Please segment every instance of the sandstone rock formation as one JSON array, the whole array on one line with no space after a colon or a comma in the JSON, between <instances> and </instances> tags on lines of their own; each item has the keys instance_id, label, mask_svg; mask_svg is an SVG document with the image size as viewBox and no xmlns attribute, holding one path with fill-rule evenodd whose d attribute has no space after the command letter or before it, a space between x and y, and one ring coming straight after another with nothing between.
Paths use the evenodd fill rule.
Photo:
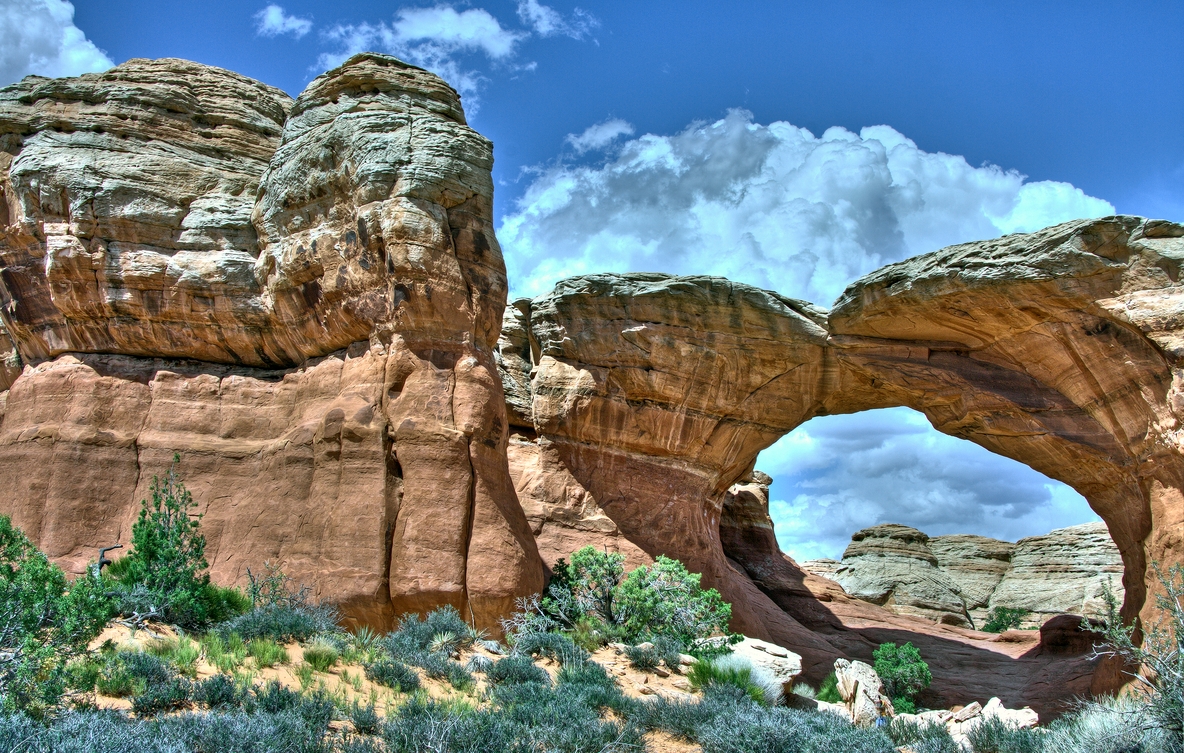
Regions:
<instances>
[{"instance_id":1,"label":"sandstone rock formation","mask_svg":"<svg viewBox=\"0 0 1184 753\"><path fill-rule=\"evenodd\" d=\"M780 686L780 691L783 697L788 697L792 692L794 681L802 672L801 656L781 646L751 638L747 637L732 646L733 653L749 662L755 670ZM778 699L766 699L774 702Z\"/></svg>"},{"instance_id":2,"label":"sandstone rock formation","mask_svg":"<svg viewBox=\"0 0 1184 753\"><path fill-rule=\"evenodd\" d=\"M1032 613L1032 621L1040 623L1054 615L1063 613L1088 617L1099 617L1105 614L1103 590L1107 585L1118 599L1122 599L1122 560L1103 523L1092 523L1055 530L1046 535L1021 539L1016 545L1012 555L1010 568L990 598L990 606L1025 609Z\"/></svg>"},{"instance_id":3,"label":"sandstone rock formation","mask_svg":"<svg viewBox=\"0 0 1184 753\"><path fill-rule=\"evenodd\" d=\"M383 627L399 613L450 603L489 628L517 597L542 587L541 563L508 474L503 391L492 358L507 290L504 267L492 226L491 144L466 126L457 95L436 76L384 56L360 55L313 81L298 99L226 71L177 60L131 61L103 73L53 81L32 77L0 91L0 221L0 311L26 369L7 392L0 434L0 506L51 555L77 572L98 546L124 541L152 477L181 452L183 477L201 504L213 576L226 583L270 558L342 605L349 616Z\"/></svg>"},{"instance_id":4,"label":"sandstone rock formation","mask_svg":"<svg viewBox=\"0 0 1184 753\"><path fill-rule=\"evenodd\" d=\"M1036 635L1009 642L897 615L851 598L832 582L806 574L777 550L762 480L752 472L759 451L812 416L902 405L924 412L935 427L1030 465L1082 492L1107 523L1123 559L1126 615L1145 609L1147 561L1173 562L1184 530L1179 418L1184 226L1118 216L950 248L891 265L851 285L831 310L716 278L600 274L561 282L552 293L505 308L507 279L492 225L491 144L466 126L458 97L438 78L385 56L360 55L315 80L298 99L231 73L182 61L132 61L104 73L54 81L33 77L0 91L0 356L0 506L56 559L77 571L98 546L123 540L153 474L163 472L175 451L204 511L214 576L225 583L270 557L363 620L382 626L400 611L451 603L487 627L520 596L542 586L543 566L588 542L625 552L634 565L662 553L680 558L734 604L734 628L802 654L803 674L818 680L839 656L866 657L880 641L911 639L934 661L935 694L1034 705L1090 689L1092 665L1080 658L1039 653Z\"/></svg>"},{"instance_id":5,"label":"sandstone rock formation","mask_svg":"<svg viewBox=\"0 0 1184 753\"><path fill-rule=\"evenodd\" d=\"M950 625L983 626L996 606L1030 612L1023 624L1035 629L1057 613L1099 618L1107 609L1103 595L1107 586L1120 602L1122 598L1122 558L1104 523L1086 523L1011 543L974 535L927 536L914 528L891 523L856 531L841 563L830 560L802 563L808 571L836 581L853 597L886 607L898 614L912 614Z\"/></svg>"},{"instance_id":6,"label":"sandstone rock formation","mask_svg":"<svg viewBox=\"0 0 1184 753\"><path fill-rule=\"evenodd\" d=\"M848 708L850 721L857 726L866 727L874 725L880 717L893 717L895 713L881 680L873 667L863 662L838 659L834 665L837 687L841 698Z\"/></svg>"},{"instance_id":7,"label":"sandstone rock formation","mask_svg":"<svg viewBox=\"0 0 1184 753\"><path fill-rule=\"evenodd\" d=\"M1023 625L1036 628L1058 613L1098 617L1105 613L1104 590L1107 586L1120 602L1123 597L1121 556L1103 523L1092 523L1055 530L1044 536L1028 537L1015 544L979 536L955 535L930 538L918 530L894 524L875 526L856 532L840 563L823 562L819 572L812 563L802 563L806 569L835 580L853 597L889 608L898 614L912 614L948 624L983 627L996 606L1029 611Z\"/></svg>"},{"instance_id":8,"label":"sandstone rock formation","mask_svg":"<svg viewBox=\"0 0 1184 753\"><path fill-rule=\"evenodd\" d=\"M965 534L930 537L928 544L929 550L936 556L938 566L958 587L967 611L976 625L982 627L989 609L991 596L1009 569L1015 544L987 537ZM1117 550L1107 536L1107 541L1117 557Z\"/></svg>"},{"instance_id":9,"label":"sandstone rock formation","mask_svg":"<svg viewBox=\"0 0 1184 753\"><path fill-rule=\"evenodd\" d=\"M896 524L885 524L864 529L855 533L843 556L842 564L833 577L850 595L865 601L887 607L899 614L911 614L947 624L972 627L960 589L954 581L938 567L938 561L928 547L929 536L916 529Z\"/></svg>"}]
</instances>

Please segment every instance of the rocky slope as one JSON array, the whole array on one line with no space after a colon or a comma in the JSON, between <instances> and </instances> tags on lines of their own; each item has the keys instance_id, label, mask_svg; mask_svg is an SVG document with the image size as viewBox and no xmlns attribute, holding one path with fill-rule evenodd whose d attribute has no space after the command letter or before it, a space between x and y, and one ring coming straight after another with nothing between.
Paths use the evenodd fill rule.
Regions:
<instances>
[{"instance_id":1,"label":"rocky slope","mask_svg":"<svg viewBox=\"0 0 1184 753\"><path fill-rule=\"evenodd\" d=\"M804 569L837 582L853 597L886 607L899 614L917 615L948 624L982 628L994 607L1026 610L1029 614L1023 624L1034 627L1061 613L1095 618L1104 613L1103 589L1107 586L1122 601L1122 559L1103 522L1057 529L1046 535L1026 538L1015 544L979 536L954 535L931 538L916 529L894 524L874 526L855 533L841 561L803 562Z\"/></svg>"},{"instance_id":2,"label":"rocky slope","mask_svg":"<svg viewBox=\"0 0 1184 753\"><path fill-rule=\"evenodd\" d=\"M913 639L935 663L936 688L957 703L997 695L1009 706L1034 705L1090 689L1093 665L1042 650L1035 634L1008 642L890 612L849 597L831 582L808 574L778 551L755 459L760 450L814 415L907 405L925 413L936 427L1018 460L1077 488L1105 520L1123 558L1126 614L1145 609L1147 561L1173 562L1184 527L1184 469L1179 448L1180 260L1184 258L1184 226L1129 217L1072 222L1032 234L952 247L887 267L851 285L831 310L721 279L650 274L589 276L563 281L549 294L507 307L504 264L492 228L491 144L466 126L458 96L437 77L387 57L361 54L315 80L296 100L239 75L182 61L131 61L105 73L52 81L33 77L0 91L0 355L11 346L0 372L0 508L56 559L78 572L99 546L126 540L140 500L176 451L202 509L214 577L227 583L270 558L342 605L351 617L385 628L397 613L451 603L485 627L543 582L545 566L586 543L616 549L636 564L662 553L682 559L734 603L735 628L800 652L806 678L819 679L839 657L867 658L880 641Z\"/></svg>"}]
</instances>

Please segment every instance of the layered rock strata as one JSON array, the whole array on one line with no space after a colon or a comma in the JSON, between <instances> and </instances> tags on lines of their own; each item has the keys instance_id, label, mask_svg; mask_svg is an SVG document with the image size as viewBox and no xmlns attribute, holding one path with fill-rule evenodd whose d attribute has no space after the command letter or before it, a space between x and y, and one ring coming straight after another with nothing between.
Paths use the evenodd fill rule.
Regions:
<instances>
[{"instance_id":1,"label":"layered rock strata","mask_svg":"<svg viewBox=\"0 0 1184 753\"><path fill-rule=\"evenodd\" d=\"M357 619L386 627L398 613L450 603L481 625L494 629L515 598L542 587L542 565L507 471L504 396L492 355L505 302L506 273L492 225L491 144L466 126L458 96L438 77L388 57L362 54L318 78L296 99L227 71L177 60L131 61L100 74L57 80L30 78L0 91L1 173L0 312L26 370L9 385L0 432L0 506L52 556L78 571L98 546L127 541L131 523L152 479L180 452L182 475L200 503L213 576L228 583L271 558Z\"/></svg>"},{"instance_id":2,"label":"layered rock strata","mask_svg":"<svg viewBox=\"0 0 1184 753\"><path fill-rule=\"evenodd\" d=\"M597 274L563 281L548 295L515 304L516 360L503 363L503 383L530 386L532 421L521 433L529 454L548 455L566 480L559 500L541 493L538 519L564 526L547 512L581 495L614 541L626 540L650 556L663 553L686 560L734 602L737 628L801 652L807 678L842 652L855 656L872 638L861 609L829 581L807 575L778 552L768 524L743 490L759 451L812 416L906 405L924 413L935 427L1031 466L1078 489L1106 521L1124 562L1125 612L1130 617L1146 605L1146 561L1170 556L1182 531L1180 491L1184 482L1178 436L1181 287L1177 284L1179 260L1184 259L1184 227L1160 221L1117 217L1074 222L1033 233L953 247L886 267L851 285L831 311L716 278ZM1071 679L1029 679L1028 687L1089 687L1088 669ZM1031 699L1008 696L1008 705L1024 705Z\"/></svg>"},{"instance_id":3,"label":"layered rock strata","mask_svg":"<svg viewBox=\"0 0 1184 753\"><path fill-rule=\"evenodd\" d=\"M805 569L836 581L853 597L891 609L898 614L912 614L948 624L983 627L996 606L1027 611L1023 624L1035 628L1059 613L1094 618L1105 613L1104 589L1109 588L1117 600L1122 601L1122 559L1103 522L1057 529L1044 536L1029 537L1013 543L973 535L952 535L931 538L916 529L894 524L874 526L854 534L841 562L803 563Z\"/></svg>"}]
</instances>

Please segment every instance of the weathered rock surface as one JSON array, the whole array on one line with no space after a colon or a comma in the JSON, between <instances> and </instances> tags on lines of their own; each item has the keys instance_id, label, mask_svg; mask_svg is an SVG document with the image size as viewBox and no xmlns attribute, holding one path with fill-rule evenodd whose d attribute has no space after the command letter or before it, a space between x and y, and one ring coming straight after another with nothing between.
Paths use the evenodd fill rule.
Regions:
<instances>
[{"instance_id":1,"label":"weathered rock surface","mask_svg":"<svg viewBox=\"0 0 1184 753\"><path fill-rule=\"evenodd\" d=\"M849 661L845 659L838 659L834 665L838 692L848 710L850 721L857 726L866 727L874 725L880 717L891 717L896 715L880 678L872 666L860 661Z\"/></svg>"},{"instance_id":2,"label":"weathered rock surface","mask_svg":"<svg viewBox=\"0 0 1184 753\"><path fill-rule=\"evenodd\" d=\"M959 587L938 565L938 561L928 547L929 537L919 530L898 524L885 524L864 529L855 533L843 556L842 566L835 572L835 579L851 596L891 609L899 614L923 617L946 624L972 627Z\"/></svg>"},{"instance_id":3,"label":"weathered rock surface","mask_svg":"<svg viewBox=\"0 0 1184 753\"><path fill-rule=\"evenodd\" d=\"M492 629L517 597L542 587L542 565L509 476L504 397L492 355L505 302L505 270L492 227L491 144L466 126L457 95L439 78L389 57L361 54L313 81L298 99L226 71L177 60L131 61L105 73L52 81L32 77L0 91L1 188L0 291L4 323L27 367L8 392L0 432L0 507L54 557L78 571L97 546L123 541L150 481L180 451L185 481L201 504L213 575L224 583L272 558L358 619L385 627L398 613L450 604Z\"/></svg>"},{"instance_id":4,"label":"weathered rock surface","mask_svg":"<svg viewBox=\"0 0 1184 753\"><path fill-rule=\"evenodd\" d=\"M1021 539L1015 546L1010 568L990 598L990 606L1025 609L1032 613L1032 622L1039 623L1056 614L1068 614L1099 618L1105 614L1104 589L1108 586L1118 599L1122 599L1122 561L1104 523L1092 523L1055 530L1046 535Z\"/></svg>"},{"instance_id":5,"label":"weathered rock surface","mask_svg":"<svg viewBox=\"0 0 1184 753\"><path fill-rule=\"evenodd\" d=\"M991 596L1009 569L1015 544L983 536L954 534L929 538L928 548L936 556L938 566L960 589L962 599L975 624L981 626L989 606ZM1107 537L1108 543L1117 556L1117 551Z\"/></svg>"},{"instance_id":6,"label":"weathered rock surface","mask_svg":"<svg viewBox=\"0 0 1184 753\"><path fill-rule=\"evenodd\" d=\"M1091 523L1052 531L1048 535L1026 538L1015 544L979 536L955 535L930 538L918 530L894 524L876 526L856 532L840 563L823 561L820 573L811 562L802 566L819 575L826 573L855 598L886 607L899 614L910 614L949 624L983 626L996 606L1029 611L1023 625L1035 628L1057 614L1097 617L1105 613L1104 590L1107 586L1120 602L1123 598L1121 556L1104 523Z\"/></svg>"},{"instance_id":7,"label":"weathered rock surface","mask_svg":"<svg viewBox=\"0 0 1184 753\"><path fill-rule=\"evenodd\" d=\"M783 697L788 697L792 692L794 681L802 672L801 656L781 646L751 638L746 636L742 641L732 646L734 654L746 660L759 672L780 685Z\"/></svg>"}]
</instances>

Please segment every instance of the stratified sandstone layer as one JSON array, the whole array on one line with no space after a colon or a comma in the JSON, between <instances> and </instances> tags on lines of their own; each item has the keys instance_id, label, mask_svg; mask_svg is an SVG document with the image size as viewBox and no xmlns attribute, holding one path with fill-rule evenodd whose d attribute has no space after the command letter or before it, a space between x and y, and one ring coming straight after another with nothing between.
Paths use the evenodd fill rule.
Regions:
<instances>
[{"instance_id":1,"label":"stratified sandstone layer","mask_svg":"<svg viewBox=\"0 0 1184 753\"><path fill-rule=\"evenodd\" d=\"M946 624L973 628L959 587L938 565L938 561L929 547L929 537L918 529L896 524L884 524L857 531L843 555L842 564L833 577L848 594L865 601L889 608L898 614L919 616Z\"/></svg>"},{"instance_id":2,"label":"stratified sandstone layer","mask_svg":"<svg viewBox=\"0 0 1184 753\"><path fill-rule=\"evenodd\" d=\"M841 562L824 561L819 569L811 562L802 563L806 570L835 580L853 597L885 607L898 614L919 616L948 624L983 627L996 606L1027 611L1022 626L1037 627L1058 614L1098 617L1105 613L1104 591L1107 587L1119 602L1123 600L1121 556L1103 523L1092 523L1055 530L1046 535L1026 538L1015 544L980 536L953 535L930 538L916 529L894 524L881 525L855 532Z\"/></svg>"},{"instance_id":3,"label":"stratified sandstone layer","mask_svg":"<svg viewBox=\"0 0 1184 753\"><path fill-rule=\"evenodd\" d=\"M271 558L357 619L385 627L398 613L451 603L486 628L543 582L541 562L508 474L504 398L492 355L505 302L505 269L492 226L491 144L466 126L457 95L436 76L388 57L362 54L313 81L298 99L226 71L177 60L132 60L105 73L60 80L30 78L0 91L1 170L0 301L7 331L27 366L7 391L0 427L0 506L53 557L78 571L100 546L124 541L150 482L180 452L182 475L199 500L214 578L229 583Z\"/></svg>"},{"instance_id":4,"label":"stratified sandstone layer","mask_svg":"<svg viewBox=\"0 0 1184 753\"><path fill-rule=\"evenodd\" d=\"M512 410L524 414L523 385L530 383L533 426L523 428L522 455L548 459L565 480L557 499L535 480L537 520L545 520L555 542L576 529L548 510L574 510L573 498L595 501L591 513L615 540L624 539L650 556L662 553L684 559L735 603L735 627L801 652L807 677L837 654L857 655L871 638L872 617L831 582L805 574L777 550L770 528L744 491L758 452L812 416L906 405L924 413L935 427L1031 466L1078 489L1106 521L1124 562L1125 612L1129 617L1145 607L1147 560L1171 558L1184 527L1184 469L1179 448L1180 260L1184 258L1184 227L1161 221L1116 217L1068 223L1035 233L952 247L887 267L851 285L829 314L809 304L719 279L648 274L594 275L562 281L552 293L515 305L513 359L503 360L503 380L518 396ZM1030 694L1089 690L1088 668L1069 681L1046 667L1026 680ZM935 670L947 685L970 681L953 665ZM1007 705L1024 705L1033 699L1003 695ZM526 477L513 465L520 494ZM963 667L985 665L963 657Z\"/></svg>"}]
</instances>

